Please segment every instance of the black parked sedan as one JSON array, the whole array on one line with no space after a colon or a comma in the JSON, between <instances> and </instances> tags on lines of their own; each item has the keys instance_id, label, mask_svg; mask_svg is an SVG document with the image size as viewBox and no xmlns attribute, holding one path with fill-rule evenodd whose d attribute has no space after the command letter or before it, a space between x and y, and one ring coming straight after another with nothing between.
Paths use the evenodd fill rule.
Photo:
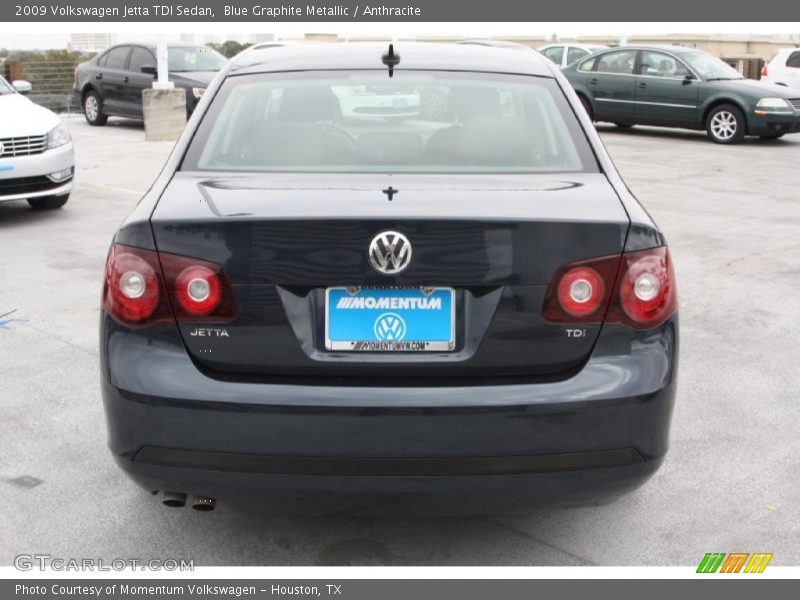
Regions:
<instances>
[{"instance_id":1,"label":"black parked sedan","mask_svg":"<svg viewBox=\"0 0 800 600\"><path fill-rule=\"evenodd\" d=\"M676 385L678 334L676 282L665 238L620 179L578 99L555 65L535 54L468 45L362 43L249 51L239 56L208 89L158 180L117 232L107 258L101 322L102 387L112 451L119 465L144 488L163 491L165 504L183 505L190 493L195 507L209 509L219 495L271 491L271 499L296 492L318 499L336 493L422 494L444 500L450 512L486 506L482 501L530 503L596 501L635 488L657 469L665 456ZM375 105L368 92L405 97L433 86L446 90L451 110L437 120L357 110Z\"/></svg>"},{"instance_id":2,"label":"black parked sedan","mask_svg":"<svg viewBox=\"0 0 800 600\"><path fill-rule=\"evenodd\" d=\"M747 135L775 140L787 133L800 133L800 91L746 79L724 62L702 51L684 47L637 47L629 46L601 52L565 68L563 72L578 94L592 120L612 122L622 127L638 124L706 130L713 142L727 144L740 142Z\"/></svg>"},{"instance_id":3,"label":"black parked sedan","mask_svg":"<svg viewBox=\"0 0 800 600\"><path fill-rule=\"evenodd\" d=\"M76 101L82 107L86 120L92 125L104 125L110 115L138 119L143 119L142 89L151 88L157 73L156 48L145 44L124 44L114 46L88 61L80 64L76 69L73 93ZM191 114L212 78L227 64L227 59L211 48L204 46L181 46L169 46L168 53L169 81L186 91L187 114Z\"/></svg>"}]
</instances>

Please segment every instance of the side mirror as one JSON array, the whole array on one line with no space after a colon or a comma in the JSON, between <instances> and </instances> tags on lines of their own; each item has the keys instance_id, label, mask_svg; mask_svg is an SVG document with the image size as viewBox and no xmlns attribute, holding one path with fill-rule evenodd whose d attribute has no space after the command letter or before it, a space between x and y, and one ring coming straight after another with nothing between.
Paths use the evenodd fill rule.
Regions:
<instances>
[{"instance_id":1,"label":"side mirror","mask_svg":"<svg viewBox=\"0 0 800 600\"><path fill-rule=\"evenodd\" d=\"M23 80L16 80L12 82L12 86L17 93L23 94L27 94L31 92L32 86L30 82Z\"/></svg>"},{"instance_id":2,"label":"side mirror","mask_svg":"<svg viewBox=\"0 0 800 600\"><path fill-rule=\"evenodd\" d=\"M147 74L149 74L155 76L157 75L157 67L154 65L144 65L142 66L141 67L141 72Z\"/></svg>"},{"instance_id":3,"label":"side mirror","mask_svg":"<svg viewBox=\"0 0 800 600\"><path fill-rule=\"evenodd\" d=\"M689 73L687 74L686 74L683 80L683 85L689 85L695 78L693 74Z\"/></svg>"}]
</instances>

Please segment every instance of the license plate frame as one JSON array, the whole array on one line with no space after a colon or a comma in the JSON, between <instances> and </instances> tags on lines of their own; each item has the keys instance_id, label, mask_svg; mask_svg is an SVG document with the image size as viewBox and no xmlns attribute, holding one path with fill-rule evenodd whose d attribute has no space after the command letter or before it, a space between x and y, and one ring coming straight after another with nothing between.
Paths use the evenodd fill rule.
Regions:
<instances>
[{"instance_id":1,"label":"license plate frame","mask_svg":"<svg viewBox=\"0 0 800 600\"><path fill-rule=\"evenodd\" d=\"M454 350L456 339L456 297L454 288L442 286L428 287L357 287L333 286L325 289L324 315L325 319L325 350L336 352L416 353L435 352L449 352ZM430 322L430 315L435 315L437 322ZM350 335L343 334L342 329L355 333ZM348 317L342 316L346 308ZM357 314L349 309L359 309Z\"/></svg>"}]
</instances>

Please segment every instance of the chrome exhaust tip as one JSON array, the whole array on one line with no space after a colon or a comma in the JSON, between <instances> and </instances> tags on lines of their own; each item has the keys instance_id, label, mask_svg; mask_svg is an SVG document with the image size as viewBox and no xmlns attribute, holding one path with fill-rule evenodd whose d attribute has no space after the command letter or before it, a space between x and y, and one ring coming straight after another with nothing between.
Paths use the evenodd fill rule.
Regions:
<instances>
[{"instance_id":1,"label":"chrome exhaust tip","mask_svg":"<svg viewBox=\"0 0 800 600\"><path fill-rule=\"evenodd\" d=\"M193 496L192 501L192 508L199 511L214 511L216 504L216 499L211 497L201 496Z\"/></svg>"},{"instance_id":2,"label":"chrome exhaust tip","mask_svg":"<svg viewBox=\"0 0 800 600\"><path fill-rule=\"evenodd\" d=\"M185 506L186 502L186 494L182 493L170 492L164 492L162 502L165 506L172 507L181 507Z\"/></svg>"}]
</instances>

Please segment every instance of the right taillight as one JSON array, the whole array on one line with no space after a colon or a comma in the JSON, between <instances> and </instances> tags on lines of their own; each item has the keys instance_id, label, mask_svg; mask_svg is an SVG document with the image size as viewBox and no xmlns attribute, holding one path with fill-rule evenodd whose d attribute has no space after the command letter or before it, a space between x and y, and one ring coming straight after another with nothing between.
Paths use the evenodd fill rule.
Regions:
<instances>
[{"instance_id":1,"label":"right taillight","mask_svg":"<svg viewBox=\"0 0 800 600\"><path fill-rule=\"evenodd\" d=\"M764 77L768 76L768 66L765 64L762 69L761 73L761 77Z\"/></svg>"},{"instance_id":2,"label":"right taillight","mask_svg":"<svg viewBox=\"0 0 800 600\"><path fill-rule=\"evenodd\" d=\"M193 265L182 270L175 280L175 291L180 308L187 313L194 316L206 316L212 313L218 306L222 298L222 285L219 278L212 270L202 266Z\"/></svg>"},{"instance_id":3,"label":"right taillight","mask_svg":"<svg viewBox=\"0 0 800 600\"><path fill-rule=\"evenodd\" d=\"M625 253L621 256L608 256L563 266L556 273L545 298L543 314L546 319L555 322L603 322L620 322L638 329L650 329L658 326L677 310L677 292L674 272L668 248L659 247L646 250Z\"/></svg>"},{"instance_id":4,"label":"right taillight","mask_svg":"<svg viewBox=\"0 0 800 600\"><path fill-rule=\"evenodd\" d=\"M235 317L236 310L232 289L222 268L214 263L195 258L141 249L114 243L108 255L103 293L103 307L115 320L127 326L138 327L145 326L157 321L176 319L180 321L205 322L229 321Z\"/></svg>"}]
</instances>

